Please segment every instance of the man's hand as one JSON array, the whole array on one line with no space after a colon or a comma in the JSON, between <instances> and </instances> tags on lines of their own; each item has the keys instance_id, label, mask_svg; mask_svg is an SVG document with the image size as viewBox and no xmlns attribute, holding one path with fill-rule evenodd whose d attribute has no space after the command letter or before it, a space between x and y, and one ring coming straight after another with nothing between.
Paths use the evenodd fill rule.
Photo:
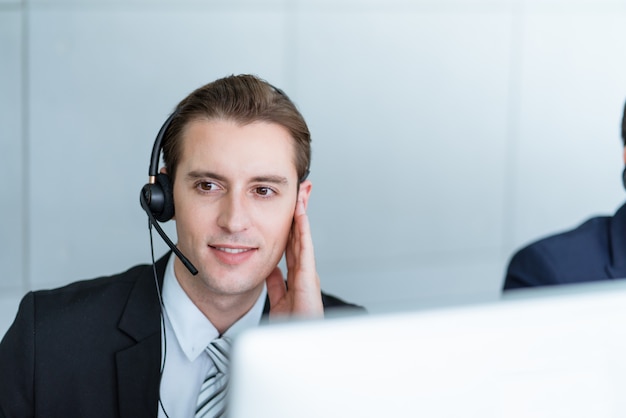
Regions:
<instances>
[{"instance_id":1,"label":"man's hand","mask_svg":"<svg viewBox=\"0 0 626 418\"><path fill-rule=\"evenodd\" d=\"M320 282L316 270L313 245L308 218L302 200L298 199L294 215L294 222L289 236L285 253L287 266L287 283L285 283L282 273L277 266L266 280L270 306L270 318L285 316L312 317L323 317L324 313L321 295Z\"/></svg>"}]
</instances>

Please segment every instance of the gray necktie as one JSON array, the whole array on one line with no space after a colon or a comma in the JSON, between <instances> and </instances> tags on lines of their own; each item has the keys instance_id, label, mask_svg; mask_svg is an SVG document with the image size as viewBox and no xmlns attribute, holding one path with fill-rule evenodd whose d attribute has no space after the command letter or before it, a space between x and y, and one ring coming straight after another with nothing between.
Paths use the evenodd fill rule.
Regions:
<instances>
[{"instance_id":1,"label":"gray necktie","mask_svg":"<svg viewBox=\"0 0 626 418\"><path fill-rule=\"evenodd\" d=\"M228 352L230 348L231 340L227 337L223 337L212 341L205 350L212 360L216 367L205 379L201 387L197 404L195 418L211 418L224 416L225 412L225 400L228 381L229 356Z\"/></svg>"}]
</instances>

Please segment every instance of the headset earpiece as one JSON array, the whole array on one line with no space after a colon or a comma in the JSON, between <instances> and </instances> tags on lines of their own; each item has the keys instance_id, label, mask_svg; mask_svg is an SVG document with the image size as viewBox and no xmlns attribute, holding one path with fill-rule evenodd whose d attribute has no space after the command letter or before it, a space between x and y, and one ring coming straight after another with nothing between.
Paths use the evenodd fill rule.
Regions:
<instances>
[{"instance_id":1,"label":"headset earpiece","mask_svg":"<svg viewBox=\"0 0 626 418\"><path fill-rule=\"evenodd\" d=\"M149 183L143 186L142 191L143 197L145 204L141 204L145 211L150 211L150 212L154 218L160 222L168 222L174 215L174 209L173 192L171 182L169 176L162 173L156 174L156 180L154 184Z\"/></svg>"}]
</instances>

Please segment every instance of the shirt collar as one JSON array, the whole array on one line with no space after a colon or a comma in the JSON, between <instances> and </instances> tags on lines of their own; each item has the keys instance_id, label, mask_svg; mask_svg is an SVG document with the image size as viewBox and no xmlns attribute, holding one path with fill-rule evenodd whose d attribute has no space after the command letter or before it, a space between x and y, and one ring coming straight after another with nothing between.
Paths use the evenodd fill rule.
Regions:
<instances>
[{"instance_id":1,"label":"shirt collar","mask_svg":"<svg viewBox=\"0 0 626 418\"><path fill-rule=\"evenodd\" d=\"M180 285L175 276L174 267L175 254L171 254L166 267L163 284L163 295L164 310L170 323L180 347L189 361L193 361L201 354L211 341L219 337L219 332L189 298ZM261 293L252 308L223 334L232 338L246 329L258 326L262 316L266 297L266 286L264 285Z\"/></svg>"}]
</instances>

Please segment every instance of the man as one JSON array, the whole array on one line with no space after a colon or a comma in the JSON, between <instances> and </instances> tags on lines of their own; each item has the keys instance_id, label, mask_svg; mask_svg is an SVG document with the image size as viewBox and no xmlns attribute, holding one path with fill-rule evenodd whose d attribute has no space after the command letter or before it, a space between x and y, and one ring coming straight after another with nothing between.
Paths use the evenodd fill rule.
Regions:
<instances>
[{"instance_id":1,"label":"man","mask_svg":"<svg viewBox=\"0 0 626 418\"><path fill-rule=\"evenodd\" d=\"M542 239L518 251L510 261L504 284L504 290L527 287L596 281L619 278L626 278L626 203L612 217L606 216L591 218L575 229ZM626 104L622 124L622 137L624 145L624 160L626 164ZM623 175L624 185L626 188L626 168Z\"/></svg>"},{"instance_id":2,"label":"man","mask_svg":"<svg viewBox=\"0 0 626 418\"><path fill-rule=\"evenodd\" d=\"M118 275L75 283L60 289L28 293L21 304L15 321L0 344L0 417L195 417L197 408L208 416L221 416L224 410L228 346L238 332L272 318L289 316L321 318L327 308L363 309L321 293L306 210L312 186L306 178L310 160L310 134L302 116L284 93L252 75L226 77L199 88L181 102L159 132L152 158L158 164L161 147L165 165L142 191L142 205L149 215L163 221L173 217L177 231L176 256L170 253L152 265L140 265ZM287 274L286 282L277 264L285 253Z\"/></svg>"}]
</instances>

